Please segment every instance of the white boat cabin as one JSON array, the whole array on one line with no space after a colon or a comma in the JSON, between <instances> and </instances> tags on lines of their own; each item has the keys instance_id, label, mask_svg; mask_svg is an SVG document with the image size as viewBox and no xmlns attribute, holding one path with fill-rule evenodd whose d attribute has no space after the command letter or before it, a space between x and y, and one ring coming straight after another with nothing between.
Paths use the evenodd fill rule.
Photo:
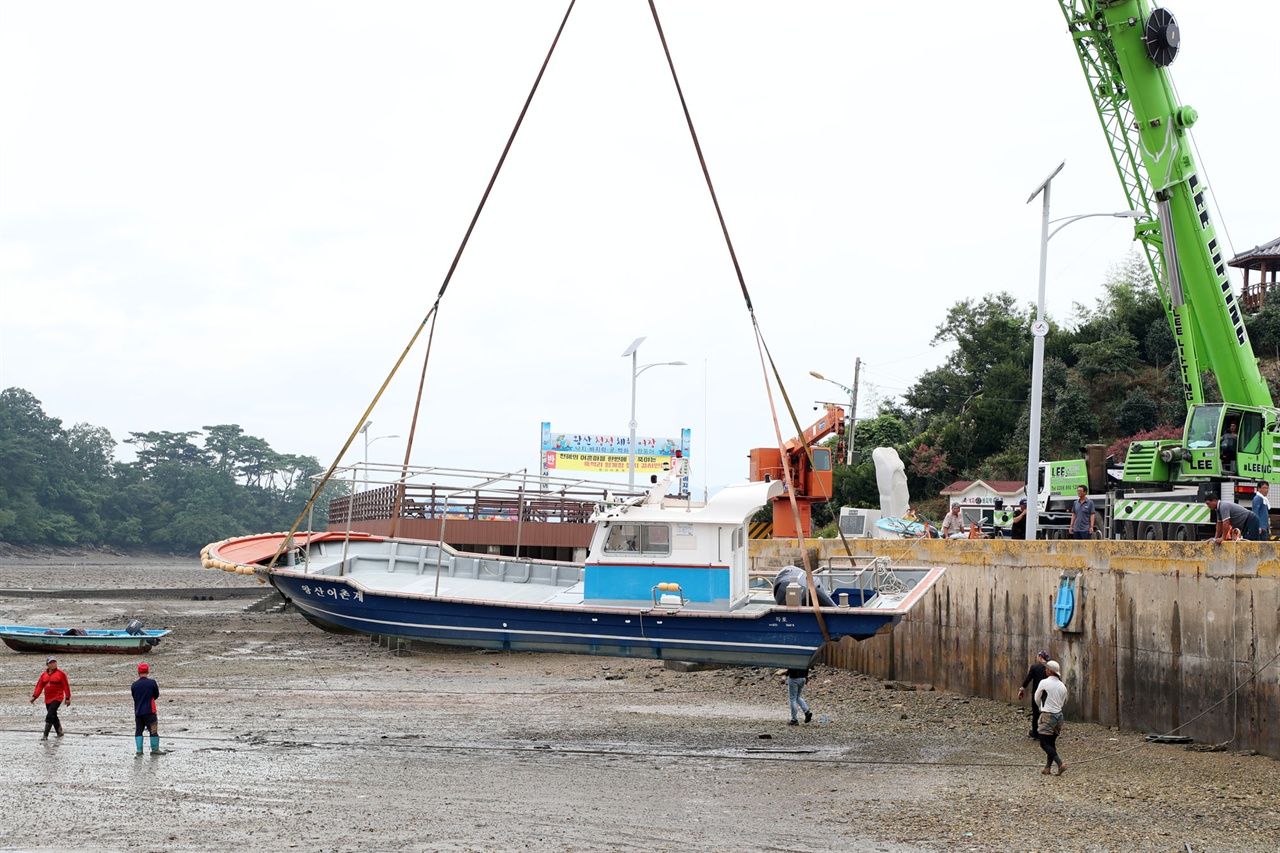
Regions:
<instances>
[{"instance_id":1,"label":"white boat cabin","mask_svg":"<svg viewBox=\"0 0 1280 853\"><path fill-rule=\"evenodd\" d=\"M727 486L705 503L666 493L673 483L687 475L688 460L677 459L670 473L638 501L603 509L595 517L596 527L584 569L584 601L594 605L651 606L662 603L681 604L690 609L730 611L744 605L750 597L747 522L755 512L784 490L780 481L743 483Z\"/></svg>"}]
</instances>

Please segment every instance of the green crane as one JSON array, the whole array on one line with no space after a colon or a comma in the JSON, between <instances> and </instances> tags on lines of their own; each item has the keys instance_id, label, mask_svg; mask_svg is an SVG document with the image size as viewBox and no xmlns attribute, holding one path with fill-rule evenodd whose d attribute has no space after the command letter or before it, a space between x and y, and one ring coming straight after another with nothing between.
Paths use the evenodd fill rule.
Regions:
<instances>
[{"instance_id":1,"label":"green crane","mask_svg":"<svg viewBox=\"0 0 1280 853\"><path fill-rule=\"evenodd\" d=\"M1059 0L1130 207L1148 212L1148 219L1135 226L1135 237L1143 246L1176 341L1188 411L1182 442L1133 442L1126 460L1124 479L1128 482L1201 482L1225 479L1270 479L1278 414L1245 330L1243 316L1227 275L1226 257L1210 216L1205 183L1198 173L1187 133L1198 117L1193 108L1178 104L1167 68L1179 52L1180 32L1172 14L1143 0ZM1200 371L1209 370L1215 375L1224 403L1205 403Z\"/></svg>"}]
</instances>

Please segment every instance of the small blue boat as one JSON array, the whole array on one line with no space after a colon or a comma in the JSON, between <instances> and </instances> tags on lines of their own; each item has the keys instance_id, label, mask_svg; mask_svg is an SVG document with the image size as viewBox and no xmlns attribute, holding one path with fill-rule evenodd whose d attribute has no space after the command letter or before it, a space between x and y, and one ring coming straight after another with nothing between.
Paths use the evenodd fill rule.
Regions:
<instances>
[{"instance_id":1,"label":"small blue boat","mask_svg":"<svg viewBox=\"0 0 1280 853\"><path fill-rule=\"evenodd\" d=\"M10 625L0 626L0 638L10 648L19 652L59 654L65 653L142 654L149 652L160 642L161 638L171 633L170 629L146 630L135 620L127 628L117 630L105 629L60 628Z\"/></svg>"}]
</instances>

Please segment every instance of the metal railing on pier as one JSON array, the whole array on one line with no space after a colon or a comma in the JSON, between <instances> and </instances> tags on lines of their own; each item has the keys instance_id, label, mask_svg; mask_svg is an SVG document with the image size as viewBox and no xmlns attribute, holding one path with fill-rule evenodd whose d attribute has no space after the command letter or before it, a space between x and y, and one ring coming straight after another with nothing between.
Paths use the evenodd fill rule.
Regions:
<instances>
[{"instance_id":1,"label":"metal railing on pier","mask_svg":"<svg viewBox=\"0 0 1280 853\"><path fill-rule=\"evenodd\" d=\"M598 506L619 504L644 492L624 485L579 479L544 477L524 471L497 473L458 469L372 465L341 469L334 479L350 484L350 493L330 500L328 522L332 526L400 518L559 523L587 523Z\"/></svg>"}]
</instances>

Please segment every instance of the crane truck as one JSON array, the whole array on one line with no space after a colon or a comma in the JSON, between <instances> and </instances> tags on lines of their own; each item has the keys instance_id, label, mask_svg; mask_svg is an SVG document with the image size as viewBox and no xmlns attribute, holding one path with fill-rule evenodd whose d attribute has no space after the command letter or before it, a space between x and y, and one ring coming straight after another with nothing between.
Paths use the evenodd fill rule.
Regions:
<instances>
[{"instance_id":1,"label":"crane truck","mask_svg":"<svg viewBox=\"0 0 1280 853\"><path fill-rule=\"evenodd\" d=\"M798 436L787 441L782 448L752 448L749 456L751 481L778 480L787 484L789 490L772 500L774 538L806 538L810 535L812 503L829 501L832 489L832 448L815 446L816 442L833 433L839 437L836 452L843 455L845 412L840 406L826 405L824 415L803 432L803 438ZM799 511L800 521L798 530L788 491L794 495ZM791 474L791 482L786 481L783 457Z\"/></svg>"},{"instance_id":2,"label":"crane truck","mask_svg":"<svg viewBox=\"0 0 1280 853\"><path fill-rule=\"evenodd\" d=\"M1175 18L1167 9L1152 6L1145 0L1059 0L1130 207L1148 213L1135 227L1135 237L1143 248L1175 339L1187 412L1181 439L1136 441L1130 445L1119 480L1124 490L1108 492L1114 534L1122 538L1175 539L1203 538L1213 526L1201 499L1210 492L1239 500L1250 496L1257 481L1280 479L1275 455L1280 418L1249 342L1242 312L1227 275L1226 258L1210 214L1205 183L1195 164L1188 133L1199 117L1192 107L1178 104L1167 68L1177 55L1182 37ZM1222 395L1222 403L1205 401L1201 372L1212 371ZM1041 495L1055 491L1051 481Z\"/></svg>"}]
</instances>

